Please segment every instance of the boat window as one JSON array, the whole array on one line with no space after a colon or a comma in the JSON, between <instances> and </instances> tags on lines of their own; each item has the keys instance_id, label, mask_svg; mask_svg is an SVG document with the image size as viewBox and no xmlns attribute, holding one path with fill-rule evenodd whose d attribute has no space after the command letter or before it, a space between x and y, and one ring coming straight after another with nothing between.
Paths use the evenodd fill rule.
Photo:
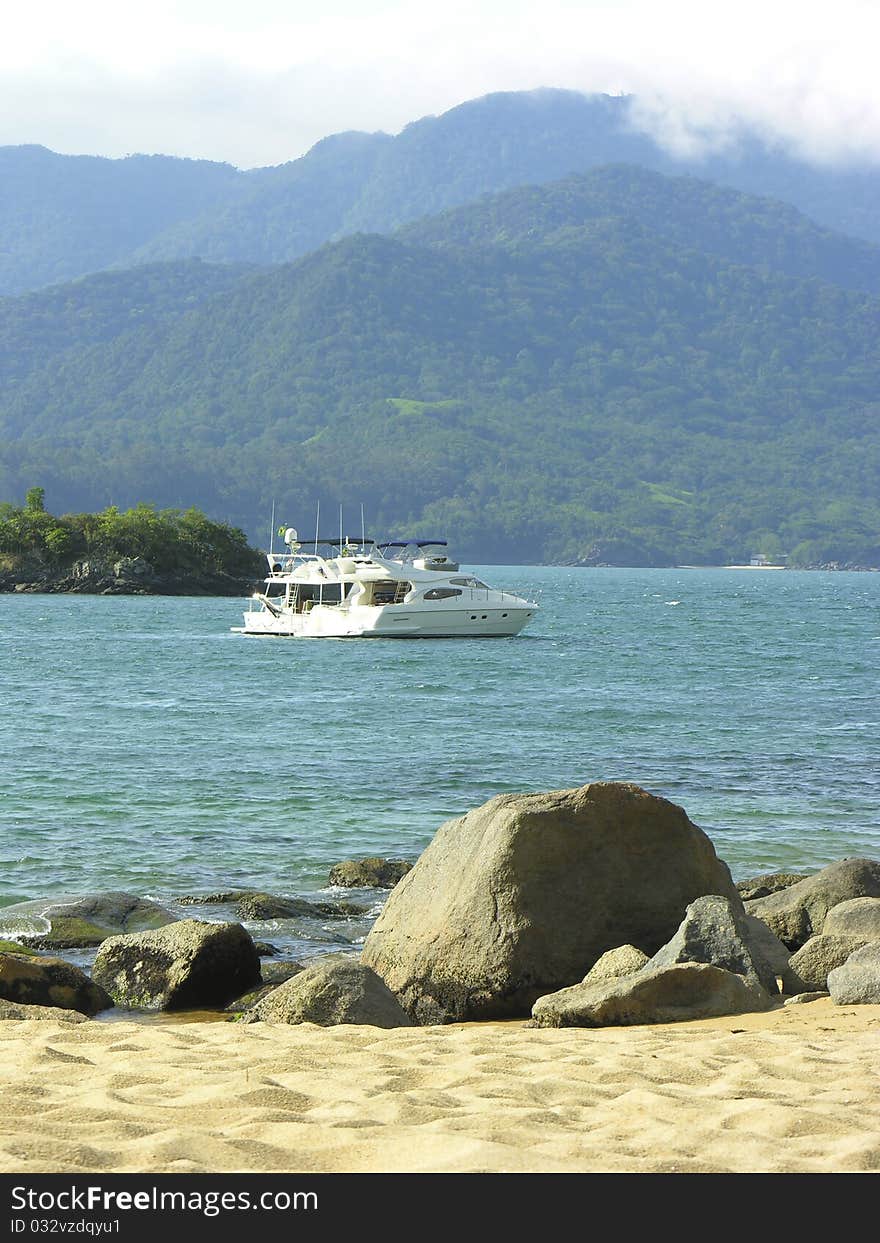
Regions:
<instances>
[{"instance_id":1,"label":"boat window","mask_svg":"<svg viewBox=\"0 0 880 1243\"><path fill-rule=\"evenodd\" d=\"M455 585L488 590L488 585L478 579L470 577L462 577L450 578L450 583Z\"/></svg>"},{"instance_id":2,"label":"boat window","mask_svg":"<svg viewBox=\"0 0 880 1243\"><path fill-rule=\"evenodd\" d=\"M424 600L438 600L461 596L462 592L460 588L454 588L439 587L430 589L424 593Z\"/></svg>"},{"instance_id":3,"label":"boat window","mask_svg":"<svg viewBox=\"0 0 880 1243\"><path fill-rule=\"evenodd\" d=\"M339 603L341 599L341 583L311 584L304 583L298 584L298 597L300 601L310 600L316 602L321 601L325 603Z\"/></svg>"},{"instance_id":4,"label":"boat window","mask_svg":"<svg viewBox=\"0 0 880 1243\"><path fill-rule=\"evenodd\" d=\"M372 584L372 596L370 603L377 606L397 603L401 603L412 588L412 583L401 580L379 580Z\"/></svg>"}]
</instances>

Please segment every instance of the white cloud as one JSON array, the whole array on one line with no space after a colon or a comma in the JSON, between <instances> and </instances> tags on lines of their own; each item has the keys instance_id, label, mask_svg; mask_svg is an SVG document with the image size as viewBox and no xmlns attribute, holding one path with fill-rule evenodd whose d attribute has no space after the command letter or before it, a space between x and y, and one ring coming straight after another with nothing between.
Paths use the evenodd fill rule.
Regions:
<instances>
[{"instance_id":1,"label":"white cloud","mask_svg":"<svg viewBox=\"0 0 880 1243\"><path fill-rule=\"evenodd\" d=\"M328 0L320 7L302 0L182 0L123 6L103 0L84 0L78 5L40 0L5 16L0 58L0 143L38 142L60 151L118 155L137 150L223 159L246 167L294 158L322 136L344 129L398 130L409 121L492 91L554 86L639 95L641 121L673 146L690 151L731 138L740 119L815 158L880 157L880 98L875 86L880 10L872 0L839 0L834 7L805 0L739 0L737 4L687 0L506 0L450 0L442 6L397 0Z\"/></svg>"}]
</instances>

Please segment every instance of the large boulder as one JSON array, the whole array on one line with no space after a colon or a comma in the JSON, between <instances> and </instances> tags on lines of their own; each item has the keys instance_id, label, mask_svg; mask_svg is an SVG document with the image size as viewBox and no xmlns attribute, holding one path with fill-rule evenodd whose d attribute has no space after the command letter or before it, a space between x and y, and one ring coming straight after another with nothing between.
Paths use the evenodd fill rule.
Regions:
<instances>
[{"instance_id":1,"label":"large boulder","mask_svg":"<svg viewBox=\"0 0 880 1243\"><path fill-rule=\"evenodd\" d=\"M822 933L859 937L863 942L880 941L880 897L861 897L842 902L831 908L826 917L822 929Z\"/></svg>"},{"instance_id":2,"label":"large boulder","mask_svg":"<svg viewBox=\"0 0 880 1243\"><path fill-rule=\"evenodd\" d=\"M779 939L793 950L800 948L811 937L823 931L824 921L829 911L838 904L857 897L880 897L880 863L865 859L847 859L831 865L795 884L764 897L746 902L747 911L765 922Z\"/></svg>"},{"instance_id":3,"label":"large boulder","mask_svg":"<svg viewBox=\"0 0 880 1243\"><path fill-rule=\"evenodd\" d=\"M94 961L93 976L122 1007L152 1010L174 1010L222 1007L260 982L260 960L254 943L247 931L236 923L217 924L194 920L184 920L150 932L112 937L103 942Z\"/></svg>"},{"instance_id":4,"label":"large boulder","mask_svg":"<svg viewBox=\"0 0 880 1243\"><path fill-rule=\"evenodd\" d=\"M356 960L332 956L310 966L275 989L255 1006L249 1017L268 1022L295 1024L308 1022L326 1026L340 1024L362 1024L385 1028L412 1026L412 1021L383 981L371 970Z\"/></svg>"},{"instance_id":5,"label":"large boulder","mask_svg":"<svg viewBox=\"0 0 880 1243\"><path fill-rule=\"evenodd\" d=\"M663 1023L700 1019L769 1009L772 1004L769 994L759 985L738 974L708 964L685 962L666 966L646 968L635 974L602 983L576 985L539 998L534 1005L532 1015L534 1025L540 1027L602 1026Z\"/></svg>"},{"instance_id":6,"label":"large boulder","mask_svg":"<svg viewBox=\"0 0 880 1243\"><path fill-rule=\"evenodd\" d=\"M107 936L150 930L174 922L176 917L158 904L129 893L115 891L51 899L35 900L7 907L0 911L0 928L17 928L17 938L24 944L40 949L65 949L98 946Z\"/></svg>"},{"instance_id":7,"label":"large boulder","mask_svg":"<svg viewBox=\"0 0 880 1243\"><path fill-rule=\"evenodd\" d=\"M811 938L791 956L789 963L789 974L786 991L800 993L826 991L828 975L834 969L843 965L854 951L864 945L866 940L856 937L823 933Z\"/></svg>"},{"instance_id":8,"label":"large boulder","mask_svg":"<svg viewBox=\"0 0 880 1243\"><path fill-rule=\"evenodd\" d=\"M344 861L333 866L329 874L329 882L330 886L370 888L393 888L411 869L413 865L407 861L373 857L368 859Z\"/></svg>"},{"instance_id":9,"label":"large boulder","mask_svg":"<svg viewBox=\"0 0 880 1243\"><path fill-rule=\"evenodd\" d=\"M849 956L844 964L829 972L828 979L828 989L834 1002L839 1005L856 1004L880 1004L880 942L870 942L857 949Z\"/></svg>"},{"instance_id":10,"label":"large boulder","mask_svg":"<svg viewBox=\"0 0 880 1243\"><path fill-rule=\"evenodd\" d=\"M60 959L15 953L0 953L0 999L27 1006L41 1006L76 1011L91 1016L114 1005L112 999L99 984L90 979L77 967Z\"/></svg>"},{"instance_id":11,"label":"large boulder","mask_svg":"<svg viewBox=\"0 0 880 1243\"><path fill-rule=\"evenodd\" d=\"M581 979L605 951L630 943L650 956L673 935L690 901L711 892L740 901L727 868L717 857L709 839L678 806L630 784L596 782L580 788L546 793L503 795L440 827L426 851L393 891L365 942L362 959L383 978L410 1014L422 1023L527 1015L537 997Z\"/></svg>"},{"instance_id":12,"label":"large boulder","mask_svg":"<svg viewBox=\"0 0 880 1243\"><path fill-rule=\"evenodd\" d=\"M694 962L713 965L739 975L773 995L779 992L776 971L751 935L751 929L740 906L729 899L715 895L708 895L697 899L688 906L683 920L671 940L650 959L646 969L670 966L677 963Z\"/></svg>"}]
</instances>

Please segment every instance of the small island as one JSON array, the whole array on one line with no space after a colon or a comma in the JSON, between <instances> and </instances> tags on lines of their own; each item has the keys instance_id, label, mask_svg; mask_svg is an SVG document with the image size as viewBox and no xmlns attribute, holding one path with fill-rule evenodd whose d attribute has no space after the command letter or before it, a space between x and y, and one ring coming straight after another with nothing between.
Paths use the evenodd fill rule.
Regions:
<instances>
[{"instance_id":1,"label":"small island","mask_svg":"<svg viewBox=\"0 0 880 1243\"><path fill-rule=\"evenodd\" d=\"M0 502L0 592L147 595L239 596L250 592L262 576L264 561L262 554L248 545L245 533L229 524L212 520L197 508L160 510L144 502L124 511L113 505L99 512L55 516L45 510L43 487L33 487L27 491L24 507Z\"/></svg>"}]
</instances>

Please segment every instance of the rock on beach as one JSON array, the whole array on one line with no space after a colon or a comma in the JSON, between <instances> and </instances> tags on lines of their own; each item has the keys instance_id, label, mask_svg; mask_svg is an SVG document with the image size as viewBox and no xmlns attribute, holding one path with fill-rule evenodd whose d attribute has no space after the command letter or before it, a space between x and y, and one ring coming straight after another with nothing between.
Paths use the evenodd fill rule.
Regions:
<instances>
[{"instance_id":1,"label":"rock on beach","mask_svg":"<svg viewBox=\"0 0 880 1243\"><path fill-rule=\"evenodd\" d=\"M822 933L811 938L791 956L789 963L789 975L787 991L796 992L826 991L829 972L843 965L854 951L865 944L865 939L842 935Z\"/></svg>"},{"instance_id":2,"label":"rock on beach","mask_svg":"<svg viewBox=\"0 0 880 1243\"><path fill-rule=\"evenodd\" d=\"M146 1010L174 1010L222 1007L261 983L260 960L254 943L247 931L236 923L215 924L196 920L183 920L154 931L112 937L104 941L98 951L93 969L93 979L103 986L119 1006Z\"/></svg>"},{"instance_id":3,"label":"rock on beach","mask_svg":"<svg viewBox=\"0 0 880 1243\"><path fill-rule=\"evenodd\" d=\"M695 962L713 965L742 976L751 983L763 988L770 995L778 995L777 972L771 957L762 948L763 938L753 938L752 926L739 906L728 899L713 894L697 899L687 907L684 919L671 940L652 957L645 969L651 969L676 963ZM780 943L779 947L786 959L788 955Z\"/></svg>"},{"instance_id":4,"label":"rock on beach","mask_svg":"<svg viewBox=\"0 0 880 1243\"><path fill-rule=\"evenodd\" d=\"M826 917L833 907L854 898L880 897L880 862L856 858L836 862L807 878L770 895L746 902L746 910L767 924L778 938L792 950L800 949L812 936L822 932Z\"/></svg>"},{"instance_id":5,"label":"rock on beach","mask_svg":"<svg viewBox=\"0 0 880 1243\"><path fill-rule=\"evenodd\" d=\"M842 965L830 971L828 975L828 989L834 1002L839 1005L880 1004L880 942L870 942L855 950Z\"/></svg>"},{"instance_id":6,"label":"rock on beach","mask_svg":"<svg viewBox=\"0 0 880 1243\"><path fill-rule=\"evenodd\" d=\"M528 1015L538 997L582 979L601 955L626 943L652 955L674 934L689 903L706 894L719 894L739 906L740 900L727 867L717 856L710 840L679 807L632 784L598 782L579 788L546 793L501 795L459 818L444 823L412 869L392 891L364 946L362 960L382 977L411 1016L423 1023Z\"/></svg>"},{"instance_id":7,"label":"rock on beach","mask_svg":"<svg viewBox=\"0 0 880 1243\"><path fill-rule=\"evenodd\" d=\"M612 1026L677 1022L769 1009L773 1003L768 993L758 984L740 975L709 964L688 961L665 966L647 967L633 975L594 984L584 983L543 996L536 1001L532 1011L533 1022L537 1027Z\"/></svg>"},{"instance_id":8,"label":"rock on beach","mask_svg":"<svg viewBox=\"0 0 880 1243\"><path fill-rule=\"evenodd\" d=\"M15 1004L73 1010L89 1016L111 1007L114 1002L101 985L87 976L78 967L57 958L14 953L0 953L0 1000Z\"/></svg>"},{"instance_id":9,"label":"rock on beach","mask_svg":"<svg viewBox=\"0 0 880 1243\"><path fill-rule=\"evenodd\" d=\"M249 1017L255 1020L291 1024L309 1022L325 1026L339 1024L361 1024L384 1028L411 1027L412 1021L393 994L376 974L357 960L331 956L310 966L276 988L255 1006Z\"/></svg>"}]
</instances>

